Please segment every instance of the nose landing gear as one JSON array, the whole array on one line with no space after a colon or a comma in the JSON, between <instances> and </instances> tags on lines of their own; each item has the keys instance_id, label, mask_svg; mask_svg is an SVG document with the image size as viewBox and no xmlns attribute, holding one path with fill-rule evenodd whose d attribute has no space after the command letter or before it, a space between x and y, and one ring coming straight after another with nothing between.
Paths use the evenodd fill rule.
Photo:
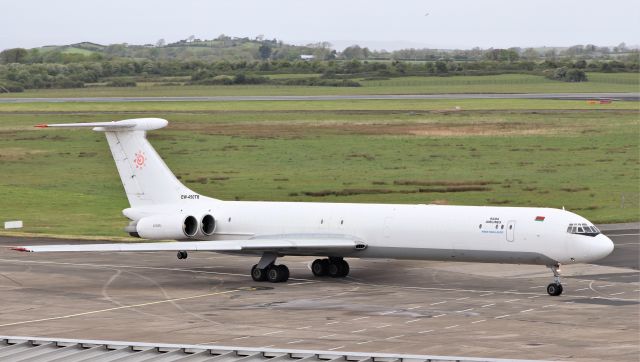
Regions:
<instances>
[{"instance_id":1,"label":"nose landing gear","mask_svg":"<svg viewBox=\"0 0 640 362\"><path fill-rule=\"evenodd\" d=\"M554 275L554 282L549 284L547 287L547 293L552 296L557 296L561 295L563 291L563 287L561 283L560 276L560 264L556 264L556 265L549 266L549 267L552 271Z\"/></svg>"}]
</instances>

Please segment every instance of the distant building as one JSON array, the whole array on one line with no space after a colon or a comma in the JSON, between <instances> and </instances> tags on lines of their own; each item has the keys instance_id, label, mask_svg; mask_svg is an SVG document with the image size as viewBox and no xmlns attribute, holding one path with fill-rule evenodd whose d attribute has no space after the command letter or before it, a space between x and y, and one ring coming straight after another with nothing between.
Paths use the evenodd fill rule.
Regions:
<instances>
[{"instance_id":1,"label":"distant building","mask_svg":"<svg viewBox=\"0 0 640 362\"><path fill-rule=\"evenodd\" d=\"M304 54L300 55L300 57L301 60L310 61L315 59L315 56L313 55Z\"/></svg>"}]
</instances>

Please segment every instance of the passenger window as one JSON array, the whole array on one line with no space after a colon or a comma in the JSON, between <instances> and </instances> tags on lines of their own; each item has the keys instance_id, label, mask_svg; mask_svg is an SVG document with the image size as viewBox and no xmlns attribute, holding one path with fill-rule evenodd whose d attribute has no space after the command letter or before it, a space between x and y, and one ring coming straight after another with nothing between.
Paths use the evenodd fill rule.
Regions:
<instances>
[{"instance_id":1,"label":"passenger window","mask_svg":"<svg viewBox=\"0 0 640 362\"><path fill-rule=\"evenodd\" d=\"M482 224L479 224L479 229L482 229Z\"/></svg>"},{"instance_id":2,"label":"passenger window","mask_svg":"<svg viewBox=\"0 0 640 362\"><path fill-rule=\"evenodd\" d=\"M510 230L513 229L513 225L509 225L509 228Z\"/></svg>"},{"instance_id":3,"label":"passenger window","mask_svg":"<svg viewBox=\"0 0 640 362\"><path fill-rule=\"evenodd\" d=\"M571 224L569 227L568 225L567 232L567 233L571 233L572 229L572 228Z\"/></svg>"},{"instance_id":4,"label":"passenger window","mask_svg":"<svg viewBox=\"0 0 640 362\"><path fill-rule=\"evenodd\" d=\"M504 225L501 225L501 229L504 229Z\"/></svg>"}]
</instances>

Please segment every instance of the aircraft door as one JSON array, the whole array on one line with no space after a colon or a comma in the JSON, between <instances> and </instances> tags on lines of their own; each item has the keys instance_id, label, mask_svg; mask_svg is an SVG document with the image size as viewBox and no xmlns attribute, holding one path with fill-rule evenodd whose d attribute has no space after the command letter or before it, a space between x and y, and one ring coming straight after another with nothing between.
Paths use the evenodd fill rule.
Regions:
<instances>
[{"instance_id":1,"label":"aircraft door","mask_svg":"<svg viewBox=\"0 0 640 362\"><path fill-rule=\"evenodd\" d=\"M509 220L506 227L506 237L507 241L512 242L515 240L515 224L516 224L515 220Z\"/></svg>"}]
</instances>

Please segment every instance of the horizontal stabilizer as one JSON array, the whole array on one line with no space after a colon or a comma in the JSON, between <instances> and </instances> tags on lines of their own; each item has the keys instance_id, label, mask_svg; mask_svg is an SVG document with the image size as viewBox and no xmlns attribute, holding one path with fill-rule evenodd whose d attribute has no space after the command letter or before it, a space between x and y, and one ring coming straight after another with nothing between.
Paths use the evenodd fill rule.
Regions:
<instances>
[{"instance_id":1,"label":"horizontal stabilizer","mask_svg":"<svg viewBox=\"0 0 640 362\"><path fill-rule=\"evenodd\" d=\"M158 118L139 118L137 119L130 119L118 121L106 122L76 123L52 124L41 124L34 126L38 128L47 128L51 127L62 128L84 128L89 127L96 131L125 131L144 130L144 131L157 129L165 127L168 123L166 120Z\"/></svg>"}]
</instances>

